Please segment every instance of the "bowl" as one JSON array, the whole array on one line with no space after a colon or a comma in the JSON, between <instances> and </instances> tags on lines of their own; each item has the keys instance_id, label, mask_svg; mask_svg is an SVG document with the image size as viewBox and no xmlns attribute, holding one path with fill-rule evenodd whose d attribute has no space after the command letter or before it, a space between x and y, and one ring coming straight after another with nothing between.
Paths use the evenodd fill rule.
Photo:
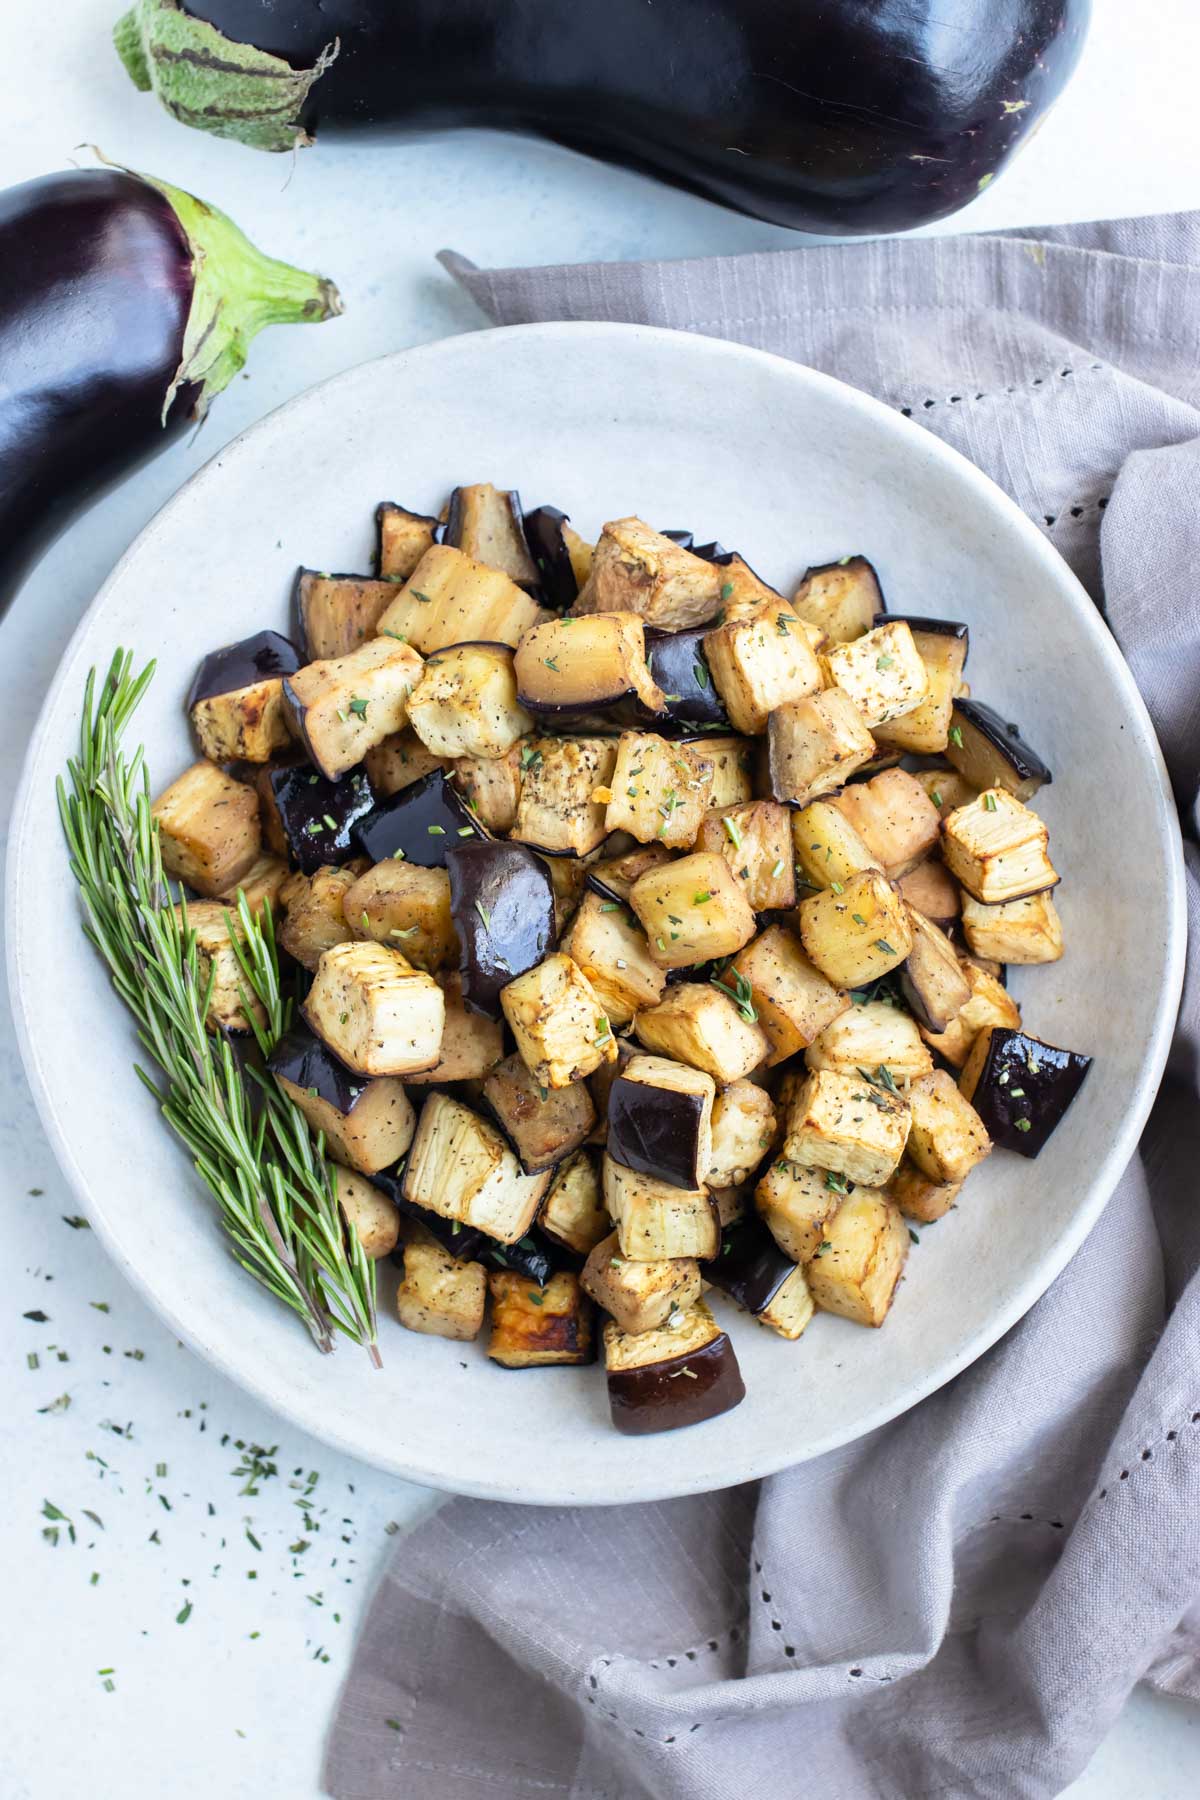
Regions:
<instances>
[{"instance_id":1,"label":"bowl","mask_svg":"<svg viewBox=\"0 0 1200 1800\"><path fill-rule=\"evenodd\" d=\"M727 1486L823 1453L889 1421L973 1362L1035 1302L1086 1236L1134 1148L1164 1066L1183 971L1182 857L1168 782L1148 717L1124 662L1091 601L1043 536L987 478L926 431L857 391L791 362L729 343L639 326L569 323L489 330L402 352L351 370L288 403L222 450L167 504L127 552L85 616L56 675L30 745L13 822L8 877L8 944L18 1035L38 1107L60 1164L109 1253L184 1341L282 1415L338 1448L420 1484L529 1504L642 1501ZM134 1074L135 1035L79 925L54 807L54 779L75 747L84 677L123 644L159 670L135 723L159 789L193 759L182 699L201 654L266 625L286 630L294 568L369 569L375 504L386 497L433 511L457 482L487 479L564 508L585 534L631 512L738 547L765 578L789 592L806 566L861 551L876 563L892 609L967 620L973 690L1023 726L1056 773L1037 801L1050 829L1068 952L1058 965L1014 972L1014 988L1032 1032L1095 1057L1081 1095L1036 1162L999 1152L973 1174L960 1208L920 1234L890 1318L877 1332L822 1314L799 1343L784 1342L717 1302L735 1340L748 1394L737 1410L693 1429L630 1441L611 1429L602 1371L575 1367L514 1374L489 1364L481 1348L406 1333L391 1315L392 1267L380 1268L383 1371L346 1343L330 1358L231 1261L206 1192Z\"/></svg>"}]
</instances>

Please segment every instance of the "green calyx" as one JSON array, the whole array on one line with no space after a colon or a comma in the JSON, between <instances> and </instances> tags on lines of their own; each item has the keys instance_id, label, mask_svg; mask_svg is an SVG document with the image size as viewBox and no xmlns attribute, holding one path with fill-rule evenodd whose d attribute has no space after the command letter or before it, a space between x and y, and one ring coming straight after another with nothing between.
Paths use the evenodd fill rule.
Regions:
<instances>
[{"instance_id":1,"label":"green calyx","mask_svg":"<svg viewBox=\"0 0 1200 1800\"><path fill-rule=\"evenodd\" d=\"M285 60L230 39L209 24L188 15L176 0L136 0L114 29L114 44L132 80L141 91L153 91L170 114L185 124L265 150L288 151L312 142L300 121L308 93L339 52L337 41L327 46L312 69L294 70Z\"/></svg>"},{"instance_id":2,"label":"green calyx","mask_svg":"<svg viewBox=\"0 0 1200 1800\"><path fill-rule=\"evenodd\" d=\"M340 315L343 306L336 286L326 278L263 255L225 214L178 188L148 175L137 176L162 194L173 209L192 249L194 286L180 363L163 402L164 422L179 388L195 384L200 390L194 416L202 419L211 401L245 365L249 345L260 330L271 324L315 323Z\"/></svg>"}]
</instances>

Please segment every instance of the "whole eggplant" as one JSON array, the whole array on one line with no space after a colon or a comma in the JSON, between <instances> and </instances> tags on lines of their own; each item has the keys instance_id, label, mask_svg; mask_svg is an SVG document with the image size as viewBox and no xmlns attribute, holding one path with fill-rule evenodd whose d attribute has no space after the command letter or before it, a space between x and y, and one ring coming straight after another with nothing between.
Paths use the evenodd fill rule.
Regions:
<instances>
[{"instance_id":1,"label":"whole eggplant","mask_svg":"<svg viewBox=\"0 0 1200 1800\"><path fill-rule=\"evenodd\" d=\"M36 179L0 194L0 608L7 604L31 561L81 504L204 414L210 401L242 367L250 339L267 323L320 321L342 310L333 284L262 255L225 215L166 183L115 168L74 170Z\"/></svg>"},{"instance_id":2,"label":"whole eggplant","mask_svg":"<svg viewBox=\"0 0 1200 1800\"><path fill-rule=\"evenodd\" d=\"M754 216L808 231L840 234L898 232L951 214L983 189L1060 93L1079 58L1091 0L707 0L440 0L189 0L137 0L115 29L117 46L135 83L156 92L173 117L268 150L292 149L326 128L486 126L540 135L586 153L648 172Z\"/></svg>"}]
</instances>

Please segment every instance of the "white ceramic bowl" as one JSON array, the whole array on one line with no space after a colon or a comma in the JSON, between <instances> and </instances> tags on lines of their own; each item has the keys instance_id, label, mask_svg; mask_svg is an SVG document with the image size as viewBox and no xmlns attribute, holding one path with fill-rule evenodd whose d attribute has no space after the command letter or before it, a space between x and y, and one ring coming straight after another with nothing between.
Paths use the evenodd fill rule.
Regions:
<instances>
[{"instance_id":1,"label":"white ceramic bowl","mask_svg":"<svg viewBox=\"0 0 1200 1800\"><path fill-rule=\"evenodd\" d=\"M1090 601L1047 542L997 488L940 441L858 392L794 364L721 341L615 324L556 324L477 333L397 354L351 371L287 404L221 452L167 505L127 553L83 620L55 680L33 738L13 821L8 894L9 953L18 1030L34 1093L57 1157L110 1253L184 1340L267 1403L317 1436L400 1476L461 1492L532 1503L635 1501L711 1489L766 1473L842 1444L902 1412L975 1359L1035 1302L1091 1228L1133 1148L1163 1070L1183 962L1181 857L1166 777L1146 713L1125 666ZM962 1207L920 1237L890 1319L877 1333L822 1315L799 1344L784 1343L722 1306L740 1356L748 1397L731 1415L682 1432L630 1441L612 1431L600 1369L503 1372L481 1350L406 1333L390 1316L391 1266L381 1268L383 1373L347 1344L321 1359L297 1324L229 1260L205 1190L133 1075L134 1035L78 925L53 803L53 780L75 746L84 676L123 644L159 668L136 724L160 787L193 757L181 701L200 654L266 625L285 629L294 568L368 569L376 502L389 497L432 511L456 482L483 479L519 487L527 504L558 503L586 534L630 512L734 545L786 592L807 565L861 550L876 562L892 609L968 620L974 691L1022 722L1056 774L1037 802L1050 827L1068 949L1059 965L1015 973L1014 986L1031 1030L1096 1058L1080 1098L1036 1162L999 1152L972 1177Z\"/></svg>"}]
</instances>

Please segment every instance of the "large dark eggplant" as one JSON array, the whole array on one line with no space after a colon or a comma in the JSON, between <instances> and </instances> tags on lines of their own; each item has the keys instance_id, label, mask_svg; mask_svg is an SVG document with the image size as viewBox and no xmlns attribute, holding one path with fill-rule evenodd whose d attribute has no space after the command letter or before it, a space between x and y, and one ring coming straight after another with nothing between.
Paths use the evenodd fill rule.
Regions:
<instances>
[{"instance_id":1,"label":"large dark eggplant","mask_svg":"<svg viewBox=\"0 0 1200 1800\"><path fill-rule=\"evenodd\" d=\"M225 215L167 183L115 168L78 170L35 179L0 194L0 608L8 602L33 559L80 505L199 417L244 364L248 343L265 324L324 320L342 310L333 284L262 255Z\"/></svg>"},{"instance_id":2,"label":"large dark eggplant","mask_svg":"<svg viewBox=\"0 0 1200 1800\"><path fill-rule=\"evenodd\" d=\"M478 125L534 133L592 155L651 173L757 217L805 230L839 234L904 230L947 215L977 196L1057 98L1079 58L1091 0L831 0L789 7L778 0L615 0L570 6L547 0L186 0L137 0L115 30L118 49L137 86L154 90L176 119L263 148L288 151L320 130Z\"/></svg>"}]
</instances>

